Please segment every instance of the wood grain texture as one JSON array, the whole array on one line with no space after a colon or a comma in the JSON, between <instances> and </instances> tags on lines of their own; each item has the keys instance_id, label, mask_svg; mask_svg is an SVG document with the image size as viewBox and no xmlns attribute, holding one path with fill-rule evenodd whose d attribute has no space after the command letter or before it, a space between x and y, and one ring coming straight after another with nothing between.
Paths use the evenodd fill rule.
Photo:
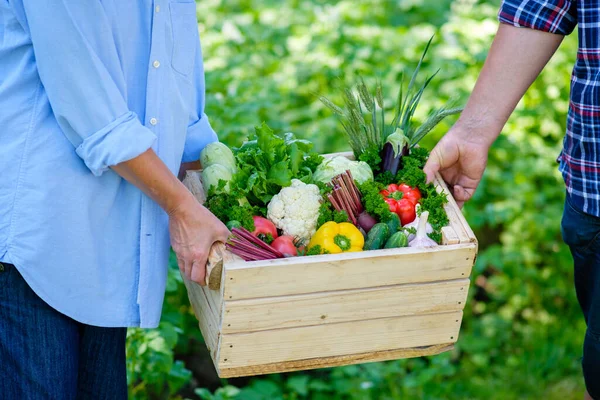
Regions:
<instances>
[{"instance_id":1,"label":"wood grain texture","mask_svg":"<svg viewBox=\"0 0 600 400\"><path fill-rule=\"evenodd\" d=\"M277 363L254 365L232 368L224 368L219 371L219 377L226 378L260 375L331 367L401 359L408 358L436 355L453 349L454 345L451 343L437 345L372 352L329 357L322 357Z\"/></svg>"},{"instance_id":2,"label":"wood grain texture","mask_svg":"<svg viewBox=\"0 0 600 400\"><path fill-rule=\"evenodd\" d=\"M321 325L223 335L221 337L218 364L218 370L256 365L277 363L322 357L341 356L351 354L385 351L390 349L437 345L441 343L453 343L457 340L463 311L446 313L386 318Z\"/></svg>"},{"instance_id":3,"label":"wood grain texture","mask_svg":"<svg viewBox=\"0 0 600 400\"><path fill-rule=\"evenodd\" d=\"M442 227L441 231L442 235L442 245L458 244L459 240L458 236L455 231L451 226L444 226L446 227Z\"/></svg>"},{"instance_id":4,"label":"wood grain texture","mask_svg":"<svg viewBox=\"0 0 600 400\"><path fill-rule=\"evenodd\" d=\"M422 284L395 285L375 288L333 291L299 295L270 297L257 299L226 301L221 332L223 334L336 323L342 322L411 315L437 313L462 310L466 301L469 284L469 279L456 280Z\"/></svg>"},{"instance_id":5,"label":"wood grain texture","mask_svg":"<svg viewBox=\"0 0 600 400\"><path fill-rule=\"evenodd\" d=\"M440 175L436 173L435 185L438 192L442 191L448 194L448 202L444 207L448 215L449 219L451 219L451 225L459 237L461 243L477 243L477 240L473 232L449 190L446 184Z\"/></svg>"},{"instance_id":6,"label":"wood grain texture","mask_svg":"<svg viewBox=\"0 0 600 400\"><path fill-rule=\"evenodd\" d=\"M208 257L206 267L206 285L210 288L208 289L216 290L220 289L223 269L223 265L226 259L226 255L230 253L226 249L225 244L221 242L216 242L211 247Z\"/></svg>"},{"instance_id":7,"label":"wood grain texture","mask_svg":"<svg viewBox=\"0 0 600 400\"><path fill-rule=\"evenodd\" d=\"M467 278L470 274L475 254L475 246L472 244L441 246L431 248L404 248L380 250L365 252L280 259L256 262L242 262L225 265L224 300L234 300L265 297L265 295L276 296L373 287L411 283L420 283Z\"/></svg>"},{"instance_id":8,"label":"wood grain texture","mask_svg":"<svg viewBox=\"0 0 600 400\"><path fill-rule=\"evenodd\" d=\"M217 365L221 323L221 314L214 309L215 305L211 306L211 302L207 296L207 292L219 293L216 291L212 291L193 282L184 277L184 281L187 291L189 299L195 314L199 322L199 326L206 344L208 350L216 366ZM208 295L213 297L213 294Z\"/></svg>"},{"instance_id":9,"label":"wood grain texture","mask_svg":"<svg viewBox=\"0 0 600 400\"><path fill-rule=\"evenodd\" d=\"M202 184L201 177L201 170L187 170L182 182L186 187L194 196L200 203L200 204L204 204L206 201L206 197L204 189Z\"/></svg>"}]
</instances>

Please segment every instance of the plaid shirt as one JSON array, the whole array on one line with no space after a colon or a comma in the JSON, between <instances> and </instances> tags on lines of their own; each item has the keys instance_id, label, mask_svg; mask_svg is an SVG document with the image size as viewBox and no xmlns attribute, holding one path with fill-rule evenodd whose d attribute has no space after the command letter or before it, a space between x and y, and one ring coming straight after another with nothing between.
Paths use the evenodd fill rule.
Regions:
<instances>
[{"instance_id":1,"label":"plaid shirt","mask_svg":"<svg viewBox=\"0 0 600 400\"><path fill-rule=\"evenodd\" d=\"M600 1L564 0L504 0L498 15L500 22L519 27L524 27L564 35L570 34L578 24L579 44L576 64L571 77L571 90L566 135L563 142L563 149L559 157L560 169L565 181L570 199L574 205L585 212L600 217Z\"/></svg>"}]
</instances>

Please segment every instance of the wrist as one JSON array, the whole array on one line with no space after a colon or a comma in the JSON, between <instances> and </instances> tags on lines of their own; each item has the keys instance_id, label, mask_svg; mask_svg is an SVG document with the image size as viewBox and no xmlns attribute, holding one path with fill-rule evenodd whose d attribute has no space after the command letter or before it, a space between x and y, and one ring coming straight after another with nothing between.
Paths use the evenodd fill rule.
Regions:
<instances>
[{"instance_id":1,"label":"wrist","mask_svg":"<svg viewBox=\"0 0 600 400\"><path fill-rule=\"evenodd\" d=\"M197 204L197 201L191 193L181 184L181 188L177 188L182 190L178 190L174 195L169 197L164 207L164 209L170 218L179 218L184 217L190 208Z\"/></svg>"},{"instance_id":2,"label":"wrist","mask_svg":"<svg viewBox=\"0 0 600 400\"><path fill-rule=\"evenodd\" d=\"M485 117L465 115L463 114L450 130L457 138L479 146L489 148L500 134L505 123L499 119L495 119L489 116Z\"/></svg>"}]
</instances>

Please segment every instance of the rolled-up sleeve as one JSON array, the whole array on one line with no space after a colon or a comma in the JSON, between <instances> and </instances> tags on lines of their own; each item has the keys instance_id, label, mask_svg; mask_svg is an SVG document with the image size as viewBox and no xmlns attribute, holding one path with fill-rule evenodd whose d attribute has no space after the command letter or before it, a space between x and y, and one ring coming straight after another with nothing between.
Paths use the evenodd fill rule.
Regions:
<instances>
[{"instance_id":1,"label":"rolled-up sleeve","mask_svg":"<svg viewBox=\"0 0 600 400\"><path fill-rule=\"evenodd\" d=\"M129 110L126 99L124 78L111 27L100 0L85 1L75 0L13 0L12 4L30 36L40 78L55 116L62 130L92 173L100 175L111 166L136 157L150 148L156 139L155 134L140 121L135 113Z\"/></svg>"},{"instance_id":2,"label":"rolled-up sleeve","mask_svg":"<svg viewBox=\"0 0 600 400\"><path fill-rule=\"evenodd\" d=\"M212 142L218 141L218 138L211 126L207 116L202 113L202 117L190 126L188 127L182 162L187 162L196 161L199 159L199 155L202 149L208 144Z\"/></svg>"},{"instance_id":3,"label":"rolled-up sleeve","mask_svg":"<svg viewBox=\"0 0 600 400\"><path fill-rule=\"evenodd\" d=\"M549 1L535 0L503 0L498 16L499 22L518 27L524 27L556 34L567 35L573 31L577 24L577 4L576 0L553 0Z\"/></svg>"},{"instance_id":4,"label":"rolled-up sleeve","mask_svg":"<svg viewBox=\"0 0 600 400\"><path fill-rule=\"evenodd\" d=\"M202 150L206 145L219 140L209 121L208 117L205 113L205 90L206 88L202 52L199 40L197 46L194 74L195 96L195 106L190 116L182 160L182 162L186 162L197 161Z\"/></svg>"}]
</instances>

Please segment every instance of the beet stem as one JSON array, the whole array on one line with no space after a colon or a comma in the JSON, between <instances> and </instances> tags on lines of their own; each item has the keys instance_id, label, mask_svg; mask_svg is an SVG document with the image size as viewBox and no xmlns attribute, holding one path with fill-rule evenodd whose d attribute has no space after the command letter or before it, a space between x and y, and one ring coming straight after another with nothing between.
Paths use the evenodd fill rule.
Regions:
<instances>
[{"instance_id":1,"label":"beet stem","mask_svg":"<svg viewBox=\"0 0 600 400\"><path fill-rule=\"evenodd\" d=\"M278 257L276 258L282 258L285 256L280 252L276 250L276 249L264 242L253 235L249 231L242 227L238 228L234 228L231 232L245 239L250 242L255 244L272 253Z\"/></svg>"},{"instance_id":2,"label":"beet stem","mask_svg":"<svg viewBox=\"0 0 600 400\"><path fill-rule=\"evenodd\" d=\"M258 247L246 241L235 238L229 240L232 246L236 247L254 254L258 256L272 256L273 254L268 251Z\"/></svg>"}]
</instances>

